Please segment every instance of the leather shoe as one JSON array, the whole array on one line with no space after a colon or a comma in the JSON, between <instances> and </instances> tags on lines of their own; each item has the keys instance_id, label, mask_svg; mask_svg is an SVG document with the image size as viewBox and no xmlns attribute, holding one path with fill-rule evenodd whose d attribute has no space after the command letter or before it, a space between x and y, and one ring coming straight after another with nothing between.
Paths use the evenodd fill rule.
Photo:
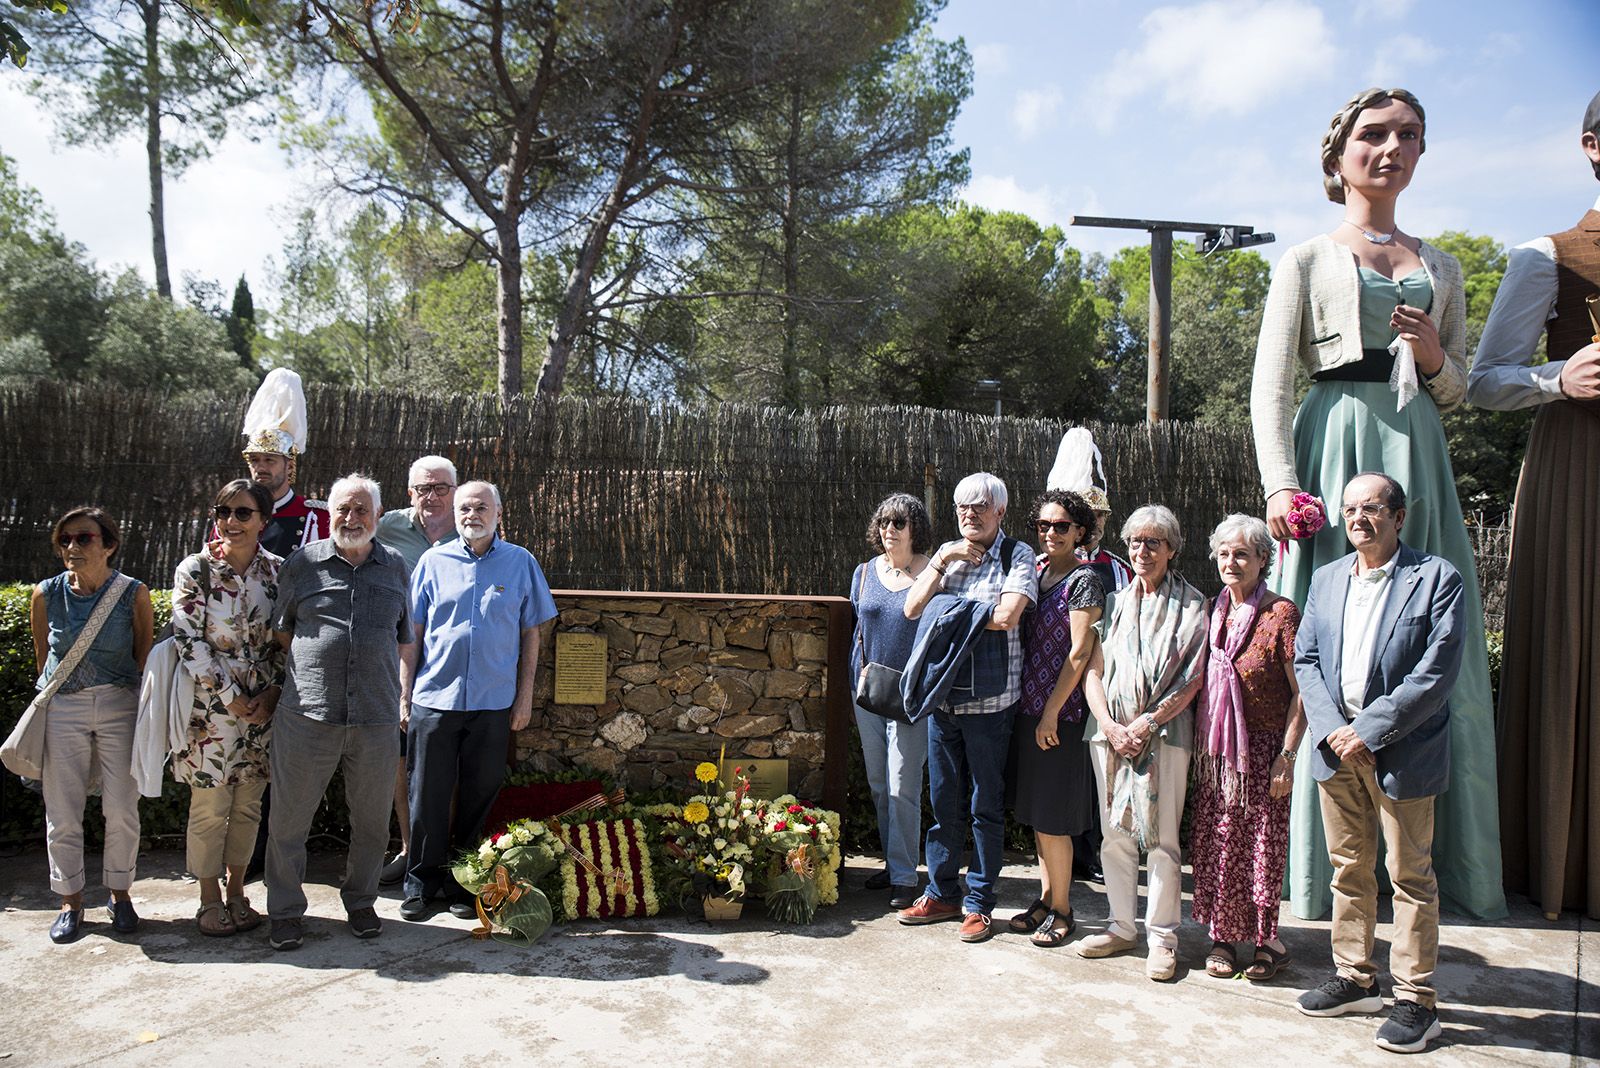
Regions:
<instances>
[{"instance_id":1,"label":"leather shoe","mask_svg":"<svg viewBox=\"0 0 1600 1068\"><path fill-rule=\"evenodd\" d=\"M889 888L891 884L890 876L886 867L874 873L867 878L864 885L866 889L875 891Z\"/></svg>"},{"instance_id":2,"label":"leather shoe","mask_svg":"<svg viewBox=\"0 0 1600 1068\"><path fill-rule=\"evenodd\" d=\"M409 863L407 854L402 852L397 854L381 868L379 882L380 886L390 886L398 884L403 880Z\"/></svg>"},{"instance_id":3,"label":"leather shoe","mask_svg":"<svg viewBox=\"0 0 1600 1068\"><path fill-rule=\"evenodd\" d=\"M107 905L114 931L121 934L128 934L136 931L140 923L140 919L135 910L131 900L119 901L113 898L109 900Z\"/></svg>"},{"instance_id":4,"label":"leather shoe","mask_svg":"<svg viewBox=\"0 0 1600 1068\"><path fill-rule=\"evenodd\" d=\"M475 919L477 915L476 902L476 897L463 891L452 898L448 910L452 916L462 919Z\"/></svg>"},{"instance_id":5,"label":"leather shoe","mask_svg":"<svg viewBox=\"0 0 1600 1068\"><path fill-rule=\"evenodd\" d=\"M919 894L919 888L916 884L908 886L895 886L891 888L892 892L889 903L891 908L901 910L908 908L914 904Z\"/></svg>"},{"instance_id":6,"label":"leather shoe","mask_svg":"<svg viewBox=\"0 0 1600 1068\"><path fill-rule=\"evenodd\" d=\"M406 898L399 907L399 913L402 919L413 922L424 920L430 915L431 909L427 900L420 896L412 896Z\"/></svg>"},{"instance_id":7,"label":"leather shoe","mask_svg":"<svg viewBox=\"0 0 1600 1068\"><path fill-rule=\"evenodd\" d=\"M58 944L67 944L75 941L82 935L81 926L83 911L81 908L60 911L50 927L49 934L52 941Z\"/></svg>"}]
</instances>

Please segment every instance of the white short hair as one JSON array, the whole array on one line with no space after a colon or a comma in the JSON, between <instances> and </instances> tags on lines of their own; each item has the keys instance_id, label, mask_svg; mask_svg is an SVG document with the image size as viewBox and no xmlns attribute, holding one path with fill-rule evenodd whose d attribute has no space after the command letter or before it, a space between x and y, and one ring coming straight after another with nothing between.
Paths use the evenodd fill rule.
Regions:
<instances>
[{"instance_id":1,"label":"white short hair","mask_svg":"<svg viewBox=\"0 0 1600 1068\"><path fill-rule=\"evenodd\" d=\"M989 472L978 472L964 477L957 485L953 493L953 503L957 506L985 503L999 510L1005 509L1008 503L1008 493L1004 482Z\"/></svg>"},{"instance_id":2,"label":"white short hair","mask_svg":"<svg viewBox=\"0 0 1600 1068\"><path fill-rule=\"evenodd\" d=\"M1214 559L1222 545L1236 539L1242 540L1250 551L1265 558L1266 562L1262 573L1264 577L1270 573L1274 544L1267 524L1258 517L1237 513L1226 516L1211 533L1209 540L1210 554Z\"/></svg>"},{"instance_id":3,"label":"white short hair","mask_svg":"<svg viewBox=\"0 0 1600 1068\"><path fill-rule=\"evenodd\" d=\"M434 455L426 455L414 461L408 472L408 485L416 485L421 475L432 470L442 469L448 472L449 481L453 484L458 481L458 474L452 461L445 457Z\"/></svg>"},{"instance_id":4,"label":"white short hair","mask_svg":"<svg viewBox=\"0 0 1600 1068\"><path fill-rule=\"evenodd\" d=\"M1171 547L1174 553L1181 551L1183 540L1180 524L1175 514L1166 506L1158 504L1146 504L1135 510L1126 520L1121 531L1122 540L1126 543L1129 538L1143 532L1154 531Z\"/></svg>"},{"instance_id":5,"label":"white short hair","mask_svg":"<svg viewBox=\"0 0 1600 1068\"><path fill-rule=\"evenodd\" d=\"M344 495L353 492L364 492L369 496L374 513L382 513L381 490L379 483L363 473L351 473L336 480L330 488L328 495L330 507L335 500Z\"/></svg>"},{"instance_id":6,"label":"white short hair","mask_svg":"<svg viewBox=\"0 0 1600 1068\"><path fill-rule=\"evenodd\" d=\"M499 491L496 485L486 480L472 480L457 487L458 496L464 495L471 487L485 487L490 493L497 509L503 510L503 502Z\"/></svg>"}]
</instances>

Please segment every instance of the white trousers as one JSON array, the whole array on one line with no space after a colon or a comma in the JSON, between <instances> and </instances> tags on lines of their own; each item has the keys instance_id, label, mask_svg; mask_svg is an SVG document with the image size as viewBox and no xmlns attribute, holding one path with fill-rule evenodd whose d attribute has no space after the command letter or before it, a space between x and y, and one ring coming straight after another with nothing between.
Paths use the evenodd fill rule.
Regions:
<instances>
[{"instance_id":1,"label":"white trousers","mask_svg":"<svg viewBox=\"0 0 1600 1068\"><path fill-rule=\"evenodd\" d=\"M1160 844L1148 854L1148 894L1145 919L1148 945L1177 949L1182 896L1179 830L1185 801L1190 752L1158 742L1157 799L1157 832ZM1137 937L1138 892L1140 851L1135 840L1112 826L1107 803L1107 765L1111 747L1099 739L1091 744L1104 837L1100 857L1105 879L1112 933L1131 941Z\"/></svg>"}]
</instances>

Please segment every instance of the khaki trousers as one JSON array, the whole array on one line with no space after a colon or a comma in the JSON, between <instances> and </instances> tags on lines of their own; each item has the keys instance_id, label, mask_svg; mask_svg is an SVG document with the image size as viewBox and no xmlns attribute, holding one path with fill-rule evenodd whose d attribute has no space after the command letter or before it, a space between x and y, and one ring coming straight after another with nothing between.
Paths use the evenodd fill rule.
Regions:
<instances>
[{"instance_id":1,"label":"khaki trousers","mask_svg":"<svg viewBox=\"0 0 1600 1068\"><path fill-rule=\"evenodd\" d=\"M93 772L97 766L101 783L101 807L105 823L101 879L108 890L128 890L134 879L140 836L139 793L132 774L132 748L138 696L135 688L105 684L54 696L48 709L42 781L51 890L66 897L83 891L86 884L84 853L84 811Z\"/></svg>"},{"instance_id":2,"label":"khaki trousers","mask_svg":"<svg viewBox=\"0 0 1600 1068\"><path fill-rule=\"evenodd\" d=\"M263 781L231 786L192 788L187 829L187 865L191 874L200 879L221 878L225 867L246 867L251 859L261 818L262 799L268 784Z\"/></svg>"},{"instance_id":3,"label":"khaki trousers","mask_svg":"<svg viewBox=\"0 0 1600 1068\"><path fill-rule=\"evenodd\" d=\"M1356 768L1346 761L1330 779L1319 783L1322 816L1333 872L1332 954L1339 975L1370 988L1378 974L1373 959L1378 898L1376 867L1378 834L1381 829L1393 895L1394 931L1391 943L1390 966L1396 998L1435 1008L1437 997L1432 982L1437 962L1439 914L1437 883L1431 857L1434 823L1434 796L1397 801L1383 793L1374 767Z\"/></svg>"}]
</instances>

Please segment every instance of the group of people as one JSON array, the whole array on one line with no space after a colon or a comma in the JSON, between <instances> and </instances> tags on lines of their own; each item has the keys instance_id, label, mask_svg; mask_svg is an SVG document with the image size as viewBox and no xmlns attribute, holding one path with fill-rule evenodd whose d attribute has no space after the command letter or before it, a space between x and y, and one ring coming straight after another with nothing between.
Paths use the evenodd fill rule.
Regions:
<instances>
[{"instance_id":1,"label":"group of people","mask_svg":"<svg viewBox=\"0 0 1600 1068\"><path fill-rule=\"evenodd\" d=\"M190 788L186 862L199 887L198 930L208 936L232 936L264 922L245 893L251 856L264 836L268 939L276 950L296 949L304 940L306 839L335 771L343 773L351 842L340 894L351 934L370 939L383 930L375 909L390 832L391 798L400 819L402 850L389 865L404 884L403 918L422 921L442 903L462 917L474 914L472 898L449 874L455 855L475 846L503 780L511 734L530 721L541 625L557 614L543 571L529 551L499 538L500 492L488 481L457 482L455 466L443 456L423 456L410 467L410 508L384 514L379 484L355 473L334 482L326 504L305 501L290 485L304 441L304 401L296 378L275 370L263 384L247 417L245 458L253 476L229 481L216 495L206 546L177 565L172 587L173 679L145 672L155 638L149 590L114 567L122 536L115 520L98 507L73 508L56 522L51 537L65 570L35 587L31 618L40 689L50 688L42 775L51 888L63 899L49 937L62 944L81 937L84 911L83 809L93 781L99 780L106 826L103 877L113 929L131 934L140 922L129 896L139 847L139 768L170 771Z\"/></svg>"},{"instance_id":2,"label":"group of people","mask_svg":"<svg viewBox=\"0 0 1600 1068\"><path fill-rule=\"evenodd\" d=\"M1256 353L1251 409L1266 517L1228 515L1209 538L1223 592L1209 602L1171 567L1184 535L1169 508L1145 504L1122 525L1126 562L1101 547L1110 501L1082 445L1029 511L1031 546L1002 533L1008 491L988 472L963 479L953 497L960 538L936 546L924 502L902 493L881 502L867 528L874 555L851 576L858 621L852 671L902 671L903 717L856 712L886 858L874 879L909 925L956 919L967 942L991 937L1007 805L1034 832L1042 869L1039 898L1007 924L1047 949L1071 939L1073 861L1097 840L1112 923L1076 943L1082 957L1107 957L1135 946L1138 860L1149 856L1148 974L1162 980L1176 972L1181 819L1192 788L1193 916L1211 931L1207 973L1270 980L1289 960L1276 928L1282 887L1301 916L1333 913L1334 977L1299 1001L1314 1016L1376 1010L1382 1003L1372 954L1380 835L1395 896L1394 1009L1377 1038L1387 1049L1420 1050L1438 1031L1433 976L1440 898L1478 918L1505 915L1503 884L1529 892L1551 916L1567 905L1600 915L1600 852L1588 849L1600 803L1589 769L1595 692L1600 498L1589 486L1600 463L1600 201L1572 229L1514 249L1474 362L1467 361L1463 273L1453 257L1399 229L1396 209L1425 149L1425 110L1408 91L1371 89L1341 107L1321 140L1324 192L1344 213L1331 231L1289 250L1274 272ZM353 835L342 898L356 936L380 932L372 906L381 877L405 883L404 917L471 908L448 874L448 855L476 836L499 784L509 732L529 722L539 627L555 610L536 560L498 538L499 493L489 482L458 483L449 460L424 456L410 471L411 509L383 514L378 484L357 474L335 482L325 509L290 488L304 433L304 402L290 371L273 371L246 417L251 477L221 487L209 543L176 570L172 638L191 699L184 744L170 753L171 773L192 787L188 863L200 886L199 929L222 936L260 924L243 884L262 821L272 945L290 949L302 940L305 835L335 768L344 772ZM149 592L114 569L121 534L104 511L84 506L61 516L51 535L66 570L36 587L31 614L41 690L51 688L44 783L52 885L63 901L51 938L77 938L83 910L83 800L97 778L107 819L104 879L114 928L131 932L139 922L128 896L138 848L137 788L130 774L141 674L155 638ZM1481 602L1439 414L1467 400L1491 408L1539 407L1517 497L1497 746ZM1305 493L1342 519L1291 544ZM1585 112L1579 145L1600 178L1600 94ZM402 851L384 866L390 797L402 829ZM934 821L922 834L919 803L926 772ZM969 827L974 843L964 891L957 880ZM1295 411L1297 364L1313 383Z\"/></svg>"},{"instance_id":3,"label":"group of people","mask_svg":"<svg viewBox=\"0 0 1600 1068\"><path fill-rule=\"evenodd\" d=\"M1425 111L1409 91L1369 89L1335 114L1321 144L1325 193L1345 214L1333 230L1289 250L1274 272L1255 361L1251 409L1266 517L1228 515L1210 535L1222 593L1209 602L1170 566L1184 538L1174 514L1158 504L1135 509L1121 530L1130 562L1107 561L1099 543L1110 507L1090 464L1076 463L1034 502L1026 525L1038 552L1002 534L1007 488L988 472L963 479L953 497L960 537L936 547L924 503L899 493L877 507L866 535L875 554L851 579L859 621L853 669L863 681L870 666L902 671L903 717L856 709L887 865L868 885L890 889L902 924L958 921L965 942L991 937L1006 810L1034 831L1041 871L1040 897L1006 924L1044 948L1062 946L1075 931L1070 896L1074 838L1098 829L1110 925L1076 942L1079 955L1098 959L1135 948L1139 856L1148 856L1147 974L1160 981L1174 976L1180 911L1180 823L1189 797L1194 919L1209 927L1208 975L1271 980L1290 959L1277 931L1280 897L1305 918L1332 913L1333 977L1298 1000L1310 1016L1377 1011L1384 1005L1373 957L1380 849L1394 893L1393 1010L1376 1037L1383 1048L1414 1053L1440 1033L1433 985L1441 899L1480 919L1505 916L1504 885L1530 893L1552 919L1564 904L1600 914L1600 857L1585 846L1600 812L1600 789L1590 783L1596 642L1600 497L1575 483L1600 468L1600 202L1571 230L1515 249L1474 363L1467 362L1464 282L1456 259L1399 229L1395 209L1425 149ZM1540 406L1517 498L1497 744L1481 598L1439 414L1467 400L1493 409ZM1600 94L1584 114L1579 144L1600 178ZM924 767L933 819L925 834L926 887L916 877ZM1342 520L1306 533L1305 494ZM1313 382L1295 411L1295 366ZM957 879L969 827L973 845L963 890ZM1502 880L1501 822L1510 829Z\"/></svg>"}]
</instances>

